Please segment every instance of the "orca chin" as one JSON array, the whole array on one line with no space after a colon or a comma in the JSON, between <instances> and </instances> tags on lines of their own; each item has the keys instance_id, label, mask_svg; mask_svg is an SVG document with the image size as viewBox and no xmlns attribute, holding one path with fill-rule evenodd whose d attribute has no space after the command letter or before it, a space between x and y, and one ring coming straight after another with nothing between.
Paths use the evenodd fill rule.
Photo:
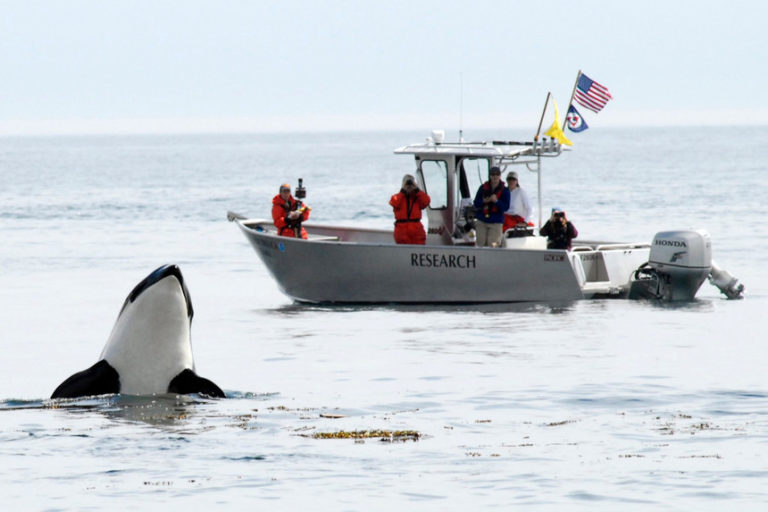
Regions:
<instances>
[{"instance_id":1,"label":"orca chin","mask_svg":"<svg viewBox=\"0 0 768 512\"><path fill-rule=\"evenodd\" d=\"M191 299L178 265L164 265L152 272L133 289L126 299L100 357L94 365L69 377L54 390L51 399L113 394L146 395L171 393L180 394L196 394L225 399L225 394L215 383L196 374L192 355L190 334L193 311Z\"/></svg>"}]
</instances>

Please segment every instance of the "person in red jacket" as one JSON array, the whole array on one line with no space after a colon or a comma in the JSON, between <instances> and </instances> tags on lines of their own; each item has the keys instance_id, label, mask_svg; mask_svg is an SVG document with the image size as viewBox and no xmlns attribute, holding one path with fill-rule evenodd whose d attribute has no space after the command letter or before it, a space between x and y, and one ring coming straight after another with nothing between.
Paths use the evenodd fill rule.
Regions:
<instances>
[{"instance_id":1,"label":"person in red jacket","mask_svg":"<svg viewBox=\"0 0 768 512\"><path fill-rule=\"evenodd\" d=\"M422 210L430 204L430 196L419 189L415 179L412 175L406 174L403 178L401 191L392 196L389 203L393 208L395 219L394 239L397 244L425 244L426 234L421 222Z\"/></svg>"},{"instance_id":2,"label":"person in red jacket","mask_svg":"<svg viewBox=\"0 0 768 512\"><path fill-rule=\"evenodd\" d=\"M272 201L272 215L274 223L278 230L278 235L289 237L297 237L296 230L300 228L301 238L307 239L307 231L301 226L301 222L305 221L309 218L310 210L308 206L302 204L291 196L291 188L289 184L282 184L279 190L279 194L274 197Z\"/></svg>"}]
</instances>

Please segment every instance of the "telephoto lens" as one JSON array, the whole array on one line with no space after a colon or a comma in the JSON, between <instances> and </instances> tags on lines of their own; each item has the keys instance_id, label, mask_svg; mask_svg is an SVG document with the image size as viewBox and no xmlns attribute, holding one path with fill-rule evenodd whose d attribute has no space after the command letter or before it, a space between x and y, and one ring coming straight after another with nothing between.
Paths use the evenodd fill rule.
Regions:
<instances>
[{"instance_id":1,"label":"telephoto lens","mask_svg":"<svg viewBox=\"0 0 768 512\"><path fill-rule=\"evenodd\" d=\"M304 199L306 196L306 188L303 187L303 179L299 177L298 181L298 185L295 191L296 198L299 199Z\"/></svg>"}]
</instances>

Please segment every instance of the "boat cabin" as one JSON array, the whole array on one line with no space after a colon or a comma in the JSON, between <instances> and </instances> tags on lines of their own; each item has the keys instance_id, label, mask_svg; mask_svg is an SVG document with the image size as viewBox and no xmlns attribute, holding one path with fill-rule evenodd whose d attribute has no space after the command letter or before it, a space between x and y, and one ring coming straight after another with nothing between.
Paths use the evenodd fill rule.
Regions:
<instances>
[{"instance_id":1,"label":"boat cabin","mask_svg":"<svg viewBox=\"0 0 768 512\"><path fill-rule=\"evenodd\" d=\"M497 166L502 169L502 180L509 167L523 165L537 174L539 225L541 225L541 157L557 157L564 150L557 141L544 139L539 142L486 141L478 142L445 142L443 131L434 131L425 143L408 145L395 150L395 154L412 154L416 163L416 174L420 187L430 195L431 203L426 212L428 221L427 245L474 245L474 233L471 229L474 209L472 205L476 191L488 178L490 167ZM507 232L505 239L516 234Z\"/></svg>"}]
</instances>

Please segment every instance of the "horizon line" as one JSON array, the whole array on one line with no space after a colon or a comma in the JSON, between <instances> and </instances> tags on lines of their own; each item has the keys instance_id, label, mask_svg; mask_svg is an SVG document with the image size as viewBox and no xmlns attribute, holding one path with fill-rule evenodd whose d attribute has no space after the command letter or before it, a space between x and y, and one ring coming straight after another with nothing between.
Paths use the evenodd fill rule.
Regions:
<instances>
[{"instance_id":1,"label":"horizon line","mask_svg":"<svg viewBox=\"0 0 768 512\"><path fill-rule=\"evenodd\" d=\"M472 121L459 128L454 115L439 114L333 115L241 117L136 117L0 120L0 136L134 135L253 134L282 133L327 133L350 132L417 131L437 129L472 131L535 129L541 114L533 112L511 114L498 113L474 115L474 119L482 118L485 122ZM739 126L768 126L768 109L724 109L720 110L657 110L601 112L600 117L593 115L587 120L591 128L653 128ZM552 123L551 116L545 116L542 132ZM525 118L531 122L521 122Z\"/></svg>"}]
</instances>

